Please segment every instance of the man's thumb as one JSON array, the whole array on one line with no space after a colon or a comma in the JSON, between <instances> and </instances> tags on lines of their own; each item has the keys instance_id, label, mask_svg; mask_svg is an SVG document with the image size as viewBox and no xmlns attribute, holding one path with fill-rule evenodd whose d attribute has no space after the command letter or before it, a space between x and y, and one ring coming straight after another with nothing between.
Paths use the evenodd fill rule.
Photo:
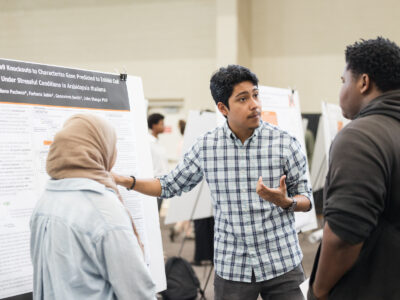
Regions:
<instances>
[{"instance_id":1,"label":"man's thumb","mask_svg":"<svg viewBox=\"0 0 400 300\"><path fill-rule=\"evenodd\" d=\"M286 186L286 181L285 183L286 177L286 175L283 175L280 179L280 187L283 188Z\"/></svg>"}]
</instances>

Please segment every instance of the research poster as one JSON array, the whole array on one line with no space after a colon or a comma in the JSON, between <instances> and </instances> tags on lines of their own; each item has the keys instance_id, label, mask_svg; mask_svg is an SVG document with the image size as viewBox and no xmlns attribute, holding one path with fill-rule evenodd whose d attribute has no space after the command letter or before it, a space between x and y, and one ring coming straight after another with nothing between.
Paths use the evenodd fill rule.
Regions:
<instances>
[{"instance_id":1,"label":"research poster","mask_svg":"<svg viewBox=\"0 0 400 300\"><path fill-rule=\"evenodd\" d=\"M118 137L117 145L118 157L113 171L123 174L141 176L151 175L151 161L149 147L145 142L146 129L143 92L140 78L129 76L127 81L122 81L118 75L0 59L0 247L0 299L31 292L32 288L32 268L29 249L29 222L32 210L45 185L48 176L45 170L46 157L54 135L62 126L65 120L76 113L88 113L98 115L108 120L116 129ZM162 250L156 202L154 198L143 196L137 193L120 189L121 193L138 229L145 247L146 259L157 285L158 290L166 289Z\"/></svg>"}]
</instances>

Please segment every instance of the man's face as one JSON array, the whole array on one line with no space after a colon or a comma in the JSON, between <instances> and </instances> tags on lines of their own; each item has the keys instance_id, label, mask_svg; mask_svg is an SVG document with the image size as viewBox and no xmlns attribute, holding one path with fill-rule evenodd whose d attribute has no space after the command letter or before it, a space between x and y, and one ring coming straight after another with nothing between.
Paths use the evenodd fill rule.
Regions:
<instances>
[{"instance_id":1,"label":"man's face","mask_svg":"<svg viewBox=\"0 0 400 300\"><path fill-rule=\"evenodd\" d=\"M238 131L240 132L250 130L254 130L259 126L261 109L261 104L257 94L259 94L258 87L249 81L245 81L235 85L232 93L228 101L230 107L225 109L221 112L227 117L230 128L233 132Z\"/></svg>"},{"instance_id":2,"label":"man's face","mask_svg":"<svg viewBox=\"0 0 400 300\"><path fill-rule=\"evenodd\" d=\"M353 119L358 114L362 107L362 103L363 97L360 90L360 77L362 76L355 77L353 72L347 68L347 65L341 78L343 84L340 91L340 108L341 106L343 116L348 119Z\"/></svg>"},{"instance_id":3,"label":"man's face","mask_svg":"<svg viewBox=\"0 0 400 300\"><path fill-rule=\"evenodd\" d=\"M162 118L158 123L154 124L152 128L153 128L153 130L156 134L160 134L164 132L165 128L164 124L164 120Z\"/></svg>"}]
</instances>

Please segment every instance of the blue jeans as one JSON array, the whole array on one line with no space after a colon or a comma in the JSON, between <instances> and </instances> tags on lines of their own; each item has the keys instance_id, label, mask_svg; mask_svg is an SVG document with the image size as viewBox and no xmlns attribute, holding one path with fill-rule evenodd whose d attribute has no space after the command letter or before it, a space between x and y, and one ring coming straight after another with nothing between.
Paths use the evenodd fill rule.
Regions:
<instances>
[{"instance_id":1,"label":"blue jeans","mask_svg":"<svg viewBox=\"0 0 400 300\"><path fill-rule=\"evenodd\" d=\"M263 300L305 300L299 287L299 286L305 279L302 266L300 265L291 271L272 279L261 282L255 282L254 273L253 274L253 278L251 283L226 280L215 274L214 285L215 300L256 300L260 294Z\"/></svg>"}]
</instances>

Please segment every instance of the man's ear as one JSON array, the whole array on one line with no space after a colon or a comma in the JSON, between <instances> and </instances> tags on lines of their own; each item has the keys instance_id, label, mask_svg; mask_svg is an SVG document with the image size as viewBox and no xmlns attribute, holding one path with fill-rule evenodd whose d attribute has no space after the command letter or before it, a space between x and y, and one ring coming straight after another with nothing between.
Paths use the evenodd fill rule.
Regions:
<instances>
[{"instance_id":1,"label":"man's ear","mask_svg":"<svg viewBox=\"0 0 400 300\"><path fill-rule=\"evenodd\" d=\"M226 105L221 102L218 102L217 105L218 110L219 110L226 118L229 110L226 106Z\"/></svg>"},{"instance_id":2,"label":"man's ear","mask_svg":"<svg viewBox=\"0 0 400 300\"><path fill-rule=\"evenodd\" d=\"M369 91L371 87L371 83L369 75L365 73L364 73L360 75L359 82L360 93L363 94L364 94Z\"/></svg>"}]
</instances>

